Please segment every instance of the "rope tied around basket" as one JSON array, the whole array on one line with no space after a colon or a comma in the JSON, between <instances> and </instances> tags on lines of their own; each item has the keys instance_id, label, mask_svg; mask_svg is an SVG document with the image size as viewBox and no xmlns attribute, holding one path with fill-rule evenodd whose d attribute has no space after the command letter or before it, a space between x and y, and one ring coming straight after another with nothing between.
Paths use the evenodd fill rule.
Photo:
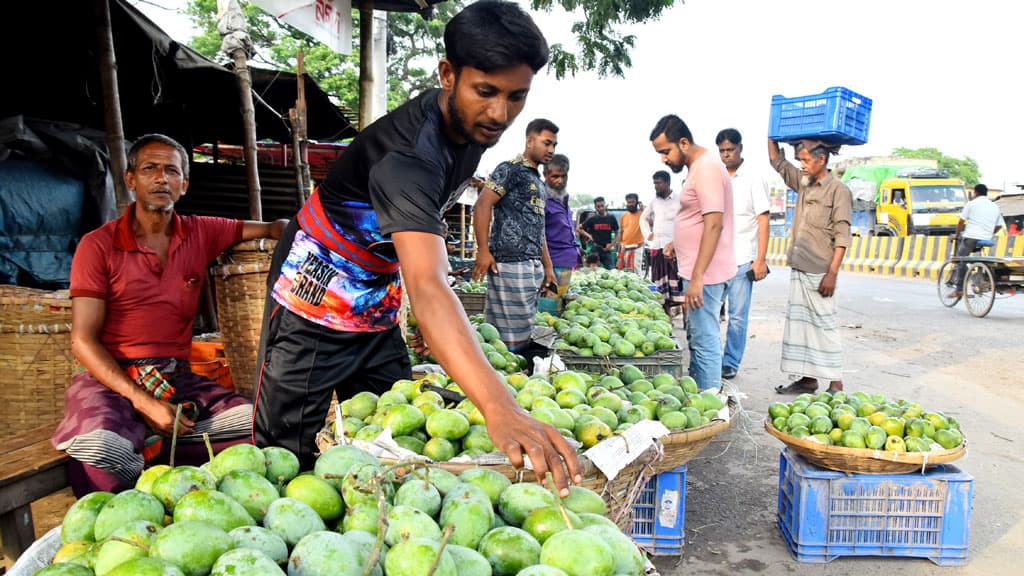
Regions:
<instances>
[{"instance_id":1,"label":"rope tied around basket","mask_svg":"<svg viewBox=\"0 0 1024 576\"><path fill-rule=\"evenodd\" d=\"M661 442L656 442L649 451L651 455L641 466L640 471L633 480L623 499L621 499L609 491L612 482L606 483L602 494L615 501L616 508L614 516L610 518L614 524L621 526L625 514L632 512L632 505L638 497L641 490L645 488L649 480L657 474L654 466L664 458L664 450Z\"/></svg>"}]
</instances>

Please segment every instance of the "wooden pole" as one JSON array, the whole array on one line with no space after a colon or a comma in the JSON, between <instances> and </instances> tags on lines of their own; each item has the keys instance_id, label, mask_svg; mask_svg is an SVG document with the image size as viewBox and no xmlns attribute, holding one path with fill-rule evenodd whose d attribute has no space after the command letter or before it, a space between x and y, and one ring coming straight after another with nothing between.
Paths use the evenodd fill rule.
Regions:
<instances>
[{"instance_id":1,"label":"wooden pole","mask_svg":"<svg viewBox=\"0 0 1024 576\"><path fill-rule=\"evenodd\" d=\"M112 30L108 0L94 0L93 4L97 22L96 30L100 72L104 98L104 112L105 138L109 156L109 163L115 188L116 203L119 215L133 200L131 193L127 190L123 177L127 168L127 160L124 143L124 137L117 78L116 61L113 43Z\"/></svg>"},{"instance_id":2,"label":"wooden pole","mask_svg":"<svg viewBox=\"0 0 1024 576\"><path fill-rule=\"evenodd\" d=\"M373 41L373 14L374 4L373 0L361 0L359 4L360 20L360 63L359 116L360 130L364 129L375 120L375 115L373 97L373 87L376 81L373 63L375 56L375 45Z\"/></svg>"},{"instance_id":3,"label":"wooden pole","mask_svg":"<svg viewBox=\"0 0 1024 576\"><path fill-rule=\"evenodd\" d=\"M243 49L237 48L232 53L236 75L238 79L241 97L244 140L244 155L247 174L250 220L262 221L261 188L259 179L257 153L255 113L251 90L251 79L247 64L247 56Z\"/></svg>"},{"instance_id":4,"label":"wooden pole","mask_svg":"<svg viewBox=\"0 0 1024 576\"><path fill-rule=\"evenodd\" d=\"M292 127L293 143L293 160L296 173L296 190L298 203L301 208L311 193L311 178L307 155L308 151L307 130L307 112L305 90L305 82L304 55L301 48L298 53L297 80L297 96L296 107L290 111L290 118Z\"/></svg>"}]
</instances>

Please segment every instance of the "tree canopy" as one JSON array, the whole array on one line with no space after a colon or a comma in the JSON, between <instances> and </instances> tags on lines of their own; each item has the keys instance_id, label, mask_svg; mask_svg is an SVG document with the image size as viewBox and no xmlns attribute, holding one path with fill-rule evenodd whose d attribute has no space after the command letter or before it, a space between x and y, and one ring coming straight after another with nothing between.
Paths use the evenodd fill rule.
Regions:
<instances>
[{"instance_id":1,"label":"tree canopy","mask_svg":"<svg viewBox=\"0 0 1024 576\"><path fill-rule=\"evenodd\" d=\"M529 8L547 13L559 8L571 14L575 20L571 28L577 45L551 44L549 70L559 79L585 71L596 71L599 76L622 76L631 65L630 52L635 42L635 36L621 33L619 27L655 20L678 0L530 0ZM257 52L253 62L280 69L295 70L299 48L303 51L306 70L327 93L335 97L341 105L351 110L359 110L359 10L353 10L353 50L351 56L341 55L296 29L280 22L251 3L241 0L239 4L247 19L249 33ZM388 12L388 110L393 109L409 98L436 85L434 65L444 53L443 34L446 23L468 3L461 0L450 0L433 6L433 19L426 20L416 13ZM225 62L229 59L220 52L221 38L217 31L217 0L189 0L186 11L197 31L190 44L193 49L218 62Z\"/></svg>"},{"instance_id":2,"label":"tree canopy","mask_svg":"<svg viewBox=\"0 0 1024 576\"><path fill-rule=\"evenodd\" d=\"M929 159L937 161L938 167L949 171L950 175L963 181L965 185L970 187L975 185L980 181L981 175L977 162L968 156L962 159L945 155L936 148L930 147L913 149L901 147L893 150L892 155L896 157Z\"/></svg>"}]
</instances>

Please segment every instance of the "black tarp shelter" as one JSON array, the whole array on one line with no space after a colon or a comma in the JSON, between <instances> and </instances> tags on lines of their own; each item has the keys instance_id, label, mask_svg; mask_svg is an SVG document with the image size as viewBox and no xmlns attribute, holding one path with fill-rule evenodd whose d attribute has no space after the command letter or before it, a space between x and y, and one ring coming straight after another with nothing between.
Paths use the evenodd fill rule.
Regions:
<instances>
[{"instance_id":1,"label":"black tarp shelter","mask_svg":"<svg viewBox=\"0 0 1024 576\"><path fill-rule=\"evenodd\" d=\"M173 40L148 18L124 0L109 0L124 132L128 140L150 132L160 132L176 138L188 147L209 142L241 143L243 139L241 107L237 79L233 72ZM4 5L5 34L0 34L0 48L6 56L3 88L0 92L0 118L15 115L63 121L103 130L103 97L97 60L97 29L91 0L51 0L44 2L11 2ZM295 74L251 68L256 102L257 138L286 142L293 141L285 119L295 102ZM337 140L353 137L357 130L332 103L316 83L306 77L308 137L317 140Z\"/></svg>"}]
</instances>

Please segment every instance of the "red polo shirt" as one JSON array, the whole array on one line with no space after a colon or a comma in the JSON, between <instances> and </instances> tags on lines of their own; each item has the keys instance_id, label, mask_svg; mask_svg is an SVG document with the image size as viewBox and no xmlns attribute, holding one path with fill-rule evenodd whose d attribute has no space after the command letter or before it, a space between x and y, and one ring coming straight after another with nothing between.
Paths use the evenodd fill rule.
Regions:
<instances>
[{"instance_id":1,"label":"red polo shirt","mask_svg":"<svg viewBox=\"0 0 1024 576\"><path fill-rule=\"evenodd\" d=\"M135 203L121 217L85 235L77 248L72 263L70 297L89 297L106 300L106 319L99 339L115 359L168 358L189 359L193 321L209 263L226 249L241 240L244 222L213 217L172 215L173 230L166 264L162 265L155 251L137 244L133 229Z\"/></svg>"}]
</instances>

